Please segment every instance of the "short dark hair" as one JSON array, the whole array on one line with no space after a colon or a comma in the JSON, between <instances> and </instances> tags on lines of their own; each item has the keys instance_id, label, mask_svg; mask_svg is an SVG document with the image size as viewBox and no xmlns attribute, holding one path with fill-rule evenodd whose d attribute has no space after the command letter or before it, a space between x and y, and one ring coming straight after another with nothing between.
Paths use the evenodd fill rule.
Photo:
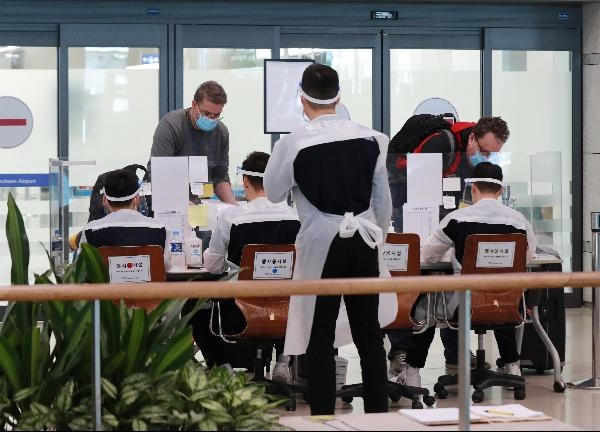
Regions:
<instances>
[{"instance_id":1,"label":"short dark hair","mask_svg":"<svg viewBox=\"0 0 600 432\"><path fill-rule=\"evenodd\" d=\"M242 165L243 170L255 172L264 173L270 156L269 154L262 152L256 151L249 154L243 162ZM252 176L244 174L243 177L245 176L248 180L251 185L256 189L260 190L264 189L263 181L263 177Z\"/></svg>"},{"instance_id":2,"label":"short dark hair","mask_svg":"<svg viewBox=\"0 0 600 432\"><path fill-rule=\"evenodd\" d=\"M498 180L503 182L503 173L501 167L490 162L481 162L475 166L472 176L474 178L490 178ZM490 194L496 193L501 190L501 186L495 183L485 182L476 182L477 187L481 193Z\"/></svg>"},{"instance_id":3,"label":"short dark hair","mask_svg":"<svg viewBox=\"0 0 600 432\"><path fill-rule=\"evenodd\" d=\"M339 93L339 78L337 72L331 67L321 64L313 64L305 69L303 73L301 85L303 91L309 96L318 99L325 100L333 98ZM315 104L307 101L313 109L327 109L335 106L335 104L323 105Z\"/></svg>"},{"instance_id":4,"label":"short dark hair","mask_svg":"<svg viewBox=\"0 0 600 432\"><path fill-rule=\"evenodd\" d=\"M138 189L138 178L136 174L130 171L122 169L118 169L107 173L105 177L105 183L104 185L105 195L117 198L120 197L124 197L135 193ZM123 201L112 201L108 200L108 202L112 207L121 208L128 207L134 199Z\"/></svg>"},{"instance_id":5,"label":"short dark hair","mask_svg":"<svg viewBox=\"0 0 600 432\"><path fill-rule=\"evenodd\" d=\"M482 117L478 121L473 130L475 137L479 139L484 137L489 131L498 139L504 144L508 140L510 133L506 122L500 117Z\"/></svg>"},{"instance_id":6,"label":"short dark hair","mask_svg":"<svg viewBox=\"0 0 600 432\"><path fill-rule=\"evenodd\" d=\"M202 103L205 99L213 103L220 105L225 105L227 102L227 95L223 87L215 81L210 80L203 83L198 87L194 95L194 100L198 103Z\"/></svg>"}]
</instances>

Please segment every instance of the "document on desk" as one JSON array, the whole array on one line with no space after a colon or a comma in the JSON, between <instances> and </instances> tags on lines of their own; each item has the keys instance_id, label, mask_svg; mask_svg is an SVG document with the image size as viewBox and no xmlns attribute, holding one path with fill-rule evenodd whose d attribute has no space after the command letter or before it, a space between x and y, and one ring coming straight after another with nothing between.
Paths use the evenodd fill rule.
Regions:
<instances>
[{"instance_id":1,"label":"document on desk","mask_svg":"<svg viewBox=\"0 0 600 432\"><path fill-rule=\"evenodd\" d=\"M152 205L154 213L164 213L177 212L183 214L187 213L189 200L188 157L152 157L151 161L152 167Z\"/></svg>"},{"instance_id":2,"label":"document on desk","mask_svg":"<svg viewBox=\"0 0 600 432\"><path fill-rule=\"evenodd\" d=\"M442 154L438 153L411 153L407 155L407 203L414 205L442 205L442 179Z\"/></svg>"},{"instance_id":3,"label":"document on desk","mask_svg":"<svg viewBox=\"0 0 600 432\"><path fill-rule=\"evenodd\" d=\"M439 207L436 205L415 205L403 204L403 233L415 233L419 235L422 246L429 236L439 225Z\"/></svg>"}]
</instances>

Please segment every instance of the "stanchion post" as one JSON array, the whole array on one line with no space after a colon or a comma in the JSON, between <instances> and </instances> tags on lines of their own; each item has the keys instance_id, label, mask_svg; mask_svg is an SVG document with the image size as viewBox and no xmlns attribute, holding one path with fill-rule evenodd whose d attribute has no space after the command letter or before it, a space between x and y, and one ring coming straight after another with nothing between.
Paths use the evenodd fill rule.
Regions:
<instances>
[{"instance_id":1,"label":"stanchion post","mask_svg":"<svg viewBox=\"0 0 600 432\"><path fill-rule=\"evenodd\" d=\"M458 382L459 386L459 430L464 431L470 431L470 417L471 399L470 395L471 367L470 342L471 318L471 292L468 290L459 292L459 378Z\"/></svg>"},{"instance_id":2,"label":"stanchion post","mask_svg":"<svg viewBox=\"0 0 600 432\"><path fill-rule=\"evenodd\" d=\"M101 410L101 350L100 337L101 333L100 322L100 301L94 299L92 319L93 341L92 359L93 381L92 385L93 391L94 414L93 412L95 431L102 431Z\"/></svg>"},{"instance_id":3,"label":"stanchion post","mask_svg":"<svg viewBox=\"0 0 600 432\"><path fill-rule=\"evenodd\" d=\"M592 338L592 378L568 384L569 387L576 389L600 390L600 286L593 287L593 297ZM592 270L596 272L600 271L600 212L591 212L592 247Z\"/></svg>"}]
</instances>

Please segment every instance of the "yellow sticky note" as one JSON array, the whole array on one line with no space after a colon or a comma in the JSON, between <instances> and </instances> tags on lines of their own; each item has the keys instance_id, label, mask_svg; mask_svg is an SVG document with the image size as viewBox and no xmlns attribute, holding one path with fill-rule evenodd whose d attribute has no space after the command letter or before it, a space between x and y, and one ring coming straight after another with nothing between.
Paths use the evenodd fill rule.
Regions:
<instances>
[{"instance_id":1,"label":"yellow sticky note","mask_svg":"<svg viewBox=\"0 0 600 432\"><path fill-rule=\"evenodd\" d=\"M201 204L199 205L190 205L188 208L188 217L189 225L195 227L204 227L208 225L208 206Z\"/></svg>"},{"instance_id":2,"label":"yellow sticky note","mask_svg":"<svg viewBox=\"0 0 600 432\"><path fill-rule=\"evenodd\" d=\"M209 198L213 196L214 194L214 188L212 183L205 183L203 186L203 197L205 198Z\"/></svg>"}]
</instances>

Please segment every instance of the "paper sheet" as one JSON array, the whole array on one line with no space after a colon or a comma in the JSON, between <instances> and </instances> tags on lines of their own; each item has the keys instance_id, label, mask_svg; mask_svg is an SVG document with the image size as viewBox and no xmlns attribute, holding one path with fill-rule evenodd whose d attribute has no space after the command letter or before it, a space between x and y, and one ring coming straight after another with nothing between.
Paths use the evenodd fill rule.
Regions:
<instances>
[{"instance_id":1,"label":"paper sheet","mask_svg":"<svg viewBox=\"0 0 600 432\"><path fill-rule=\"evenodd\" d=\"M485 406L473 405L471 408L472 415L488 418L492 418L499 419L497 418L516 419L529 419L539 417L543 417L544 413L540 411L533 411L519 404L506 404L508 405L490 406Z\"/></svg>"},{"instance_id":2,"label":"paper sheet","mask_svg":"<svg viewBox=\"0 0 600 432\"><path fill-rule=\"evenodd\" d=\"M443 191L446 192L460 192L461 190L461 178L459 177L450 177L446 178L443 178Z\"/></svg>"},{"instance_id":3,"label":"paper sheet","mask_svg":"<svg viewBox=\"0 0 600 432\"><path fill-rule=\"evenodd\" d=\"M151 159L152 169L152 206L155 213L169 213L174 211L184 214L187 210L189 199L188 157L154 157Z\"/></svg>"},{"instance_id":4,"label":"paper sheet","mask_svg":"<svg viewBox=\"0 0 600 432\"><path fill-rule=\"evenodd\" d=\"M439 206L423 206L404 204L403 207L403 233L415 233L419 235L421 242L422 246L429 236L439 225Z\"/></svg>"},{"instance_id":5,"label":"paper sheet","mask_svg":"<svg viewBox=\"0 0 600 432\"><path fill-rule=\"evenodd\" d=\"M411 153L407 155L407 203L414 205L442 205L442 154L438 153L419 153L417 154Z\"/></svg>"},{"instance_id":6,"label":"paper sheet","mask_svg":"<svg viewBox=\"0 0 600 432\"><path fill-rule=\"evenodd\" d=\"M206 156L189 156L189 179L190 183L206 183L209 181L208 176L208 165Z\"/></svg>"},{"instance_id":7,"label":"paper sheet","mask_svg":"<svg viewBox=\"0 0 600 432\"><path fill-rule=\"evenodd\" d=\"M205 183L203 187L203 197L207 198L211 198L214 194L214 187L212 183Z\"/></svg>"},{"instance_id":8,"label":"paper sheet","mask_svg":"<svg viewBox=\"0 0 600 432\"><path fill-rule=\"evenodd\" d=\"M193 227L204 227L208 225L208 206L203 204L198 205L190 205L188 209L188 217L189 225Z\"/></svg>"},{"instance_id":9,"label":"paper sheet","mask_svg":"<svg viewBox=\"0 0 600 432\"><path fill-rule=\"evenodd\" d=\"M172 233L177 230L185 236L187 226L185 218L186 218L185 214L181 213L174 212L166 213L158 213L154 212L154 219L163 223L168 230Z\"/></svg>"}]
</instances>

